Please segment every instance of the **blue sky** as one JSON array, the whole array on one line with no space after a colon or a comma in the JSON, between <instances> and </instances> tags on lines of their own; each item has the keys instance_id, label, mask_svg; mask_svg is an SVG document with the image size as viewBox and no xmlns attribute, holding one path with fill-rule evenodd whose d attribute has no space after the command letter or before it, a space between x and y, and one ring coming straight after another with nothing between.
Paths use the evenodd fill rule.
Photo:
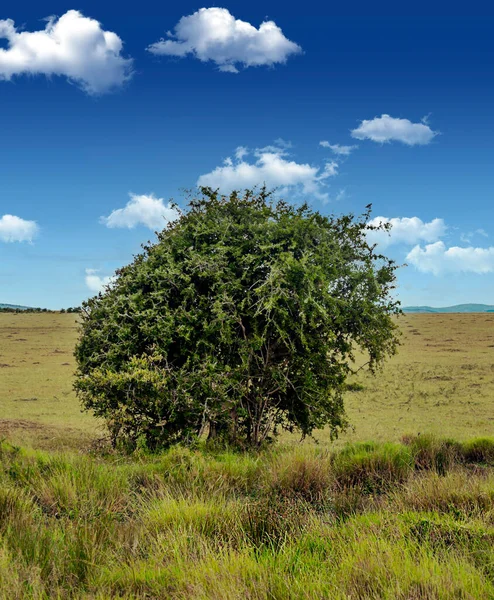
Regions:
<instances>
[{"instance_id":1,"label":"blue sky","mask_svg":"<svg viewBox=\"0 0 494 600\"><path fill-rule=\"evenodd\" d=\"M376 239L390 256L409 265L400 270L398 294L404 304L448 305L463 302L494 303L493 147L494 115L494 15L441 15L440 9L415 7L417 15L399 15L391 5L336 7L308 0L302 7L280 2L226 2L216 6L190 3L161 3L142 0L137 8L109 2L62 3L3 2L0 13L0 124L3 145L0 166L0 302L59 308L80 304L154 236L153 231L173 215L168 206L170 197L183 204L185 190L205 182L221 189L264 182L280 187L284 196L297 203L303 197L323 213L361 212L372 202L374 216L392 221L391 237Z\"/></svg>"}]
</instances>

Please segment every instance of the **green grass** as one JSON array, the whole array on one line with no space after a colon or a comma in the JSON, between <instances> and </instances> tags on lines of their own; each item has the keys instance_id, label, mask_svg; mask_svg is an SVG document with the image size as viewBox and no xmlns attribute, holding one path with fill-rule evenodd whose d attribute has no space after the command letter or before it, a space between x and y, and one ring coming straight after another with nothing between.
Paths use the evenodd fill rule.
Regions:
<instances>
[{"instance_id":1,"label":"green grass","mask_svg":"<svg viewBox=\"0 0 494 600\"><path fill-rule=\"evenodd\" d=\"M358 444L333 452L312 447L274 450L256 456L176 448L156 457L94 456L24 450L4 442L0 447L0 598L44 598L297 599L421 599L494 598L494 439L456 444L448 462L438 458L449 451L453 443L430 438L420 441L410 438L403 444ZM483 451L472 455L472 447Z\"/></svg>"}]
</instances>

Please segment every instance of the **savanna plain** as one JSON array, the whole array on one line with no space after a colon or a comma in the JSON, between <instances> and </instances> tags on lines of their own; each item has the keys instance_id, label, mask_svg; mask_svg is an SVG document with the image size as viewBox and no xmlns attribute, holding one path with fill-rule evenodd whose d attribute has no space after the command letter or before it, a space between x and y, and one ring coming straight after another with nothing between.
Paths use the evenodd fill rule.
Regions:
<instances>
[{"instance_id":1,"label":"savanna plain","mask_svg":"<svg viewBox=\"0 0 494 600\"><path fill-rule=\"evenodd\" d=\"M322 431L309 441L284 433L275 445L256 453L241 453L221 449L176 447L153 457L141 451L129 457L109 450L103 427L89 413L83 413L71 388L75 365L72 353L78 333L76 314L6 314L0 315L0 599L28 598L315 599L494 599L494 314L453 314L409 315L399 318L402 347L375 377L362 370L350 380L345 400L350 427L335 443Z\"/></svg>"}]
</instances>

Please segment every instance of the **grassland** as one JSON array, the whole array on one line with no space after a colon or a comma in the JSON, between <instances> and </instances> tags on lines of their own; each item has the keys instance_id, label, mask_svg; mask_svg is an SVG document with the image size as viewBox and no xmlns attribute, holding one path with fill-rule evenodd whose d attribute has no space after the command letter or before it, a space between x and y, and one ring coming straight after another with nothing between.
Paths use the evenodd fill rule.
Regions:
<instances>
[{"instance_id":1,"label":"grassland","mask_svg":"<svg viewBox=\"0 0 494 600\"><path fill-rule=\"evenodd\" d=\"M398 440L405 433L430 433L464 440L475 436L492 435L494 430L494 315L484 314L420 315L407 315L401 319L402 343L399 353L388 362L382 373L374 377L363 375L356 380L363 385L363 391L349 394L346 401L350 421L354 426L354 431L345 436L345 440L357 441L370 439L384 441Z\"/></svg>"},{"instance_id":2,"label":"grassland","mask_svg":"<svg viewBox=\"0 0 494 600\"><path fill-rule=\"evenodd\" d=\"M0 598L99 598L249 600L347 599L370 600L494 599L494 479L494 442L485 440L463 444L445 443L421 436L402 444L355 444L335 454L309 446L257 455L214 454L177 448L157 457L136 457L131 461L80 455L25 452L4 443L0 448Z\"/></svg>"},{"instance_id":3,"label":"grassland","mask_svg":"<svg viewBox=\"0 0 494 600\"><path fill-rule=\"evenodd\" d=\"M353 381L361 391L347 392L346 403L351 427L338 444L350 441L399 441L404 434L429 433L463 440L478 436L492 435L494 431L494 314L462 314L458 315L408 315L400 320L402 334L402 346L399 353L388 362L382 372L374 377L361 372ZM77 336L76 316L69 314L0 314L0 435L20 444L43 449L75 448L85 446L104 434L101 426L90 415L82 413L72 389L72 375L75 368L72 352ZM323 431L316 436L323 443L330 442ZM283 437L283 443L297 443L297 438Z\"/></svg>"},{"instance_id":4,"label":"grassland","mask_svg":"<svg viewBox=\"0 0 494 600\"><path fill-rule=\"evenodd\" d=\"M75 367L73 351L77 336L76 316L68 314L22 314L0 313L0 436L25 445L52 449L77 448L102 435L101 428L90 415L82 413L72 388L72 377Z\"/></svg>"},{"instance_id":5,"label":"grassland","mask_svg":"<svg viewBox=\"0 0 494 600\"><path fill-rule=\"evenodd\" d=\"M403 343L401 350L375 379L360 372L346 398L349 418L354 427L332 446L322 431L319 445L285 436L275 448L254 455L178 447L158 456L105 454L94 445L104 432L92 416L81 413L72 389L73 347L77 333L75 315L0 315L0 454L0 599L83 599L320 600L423 600L494 599L494 442L493 435L494 367L494 315L410 315L402 319Z\"/></svg>"}]
</instances>

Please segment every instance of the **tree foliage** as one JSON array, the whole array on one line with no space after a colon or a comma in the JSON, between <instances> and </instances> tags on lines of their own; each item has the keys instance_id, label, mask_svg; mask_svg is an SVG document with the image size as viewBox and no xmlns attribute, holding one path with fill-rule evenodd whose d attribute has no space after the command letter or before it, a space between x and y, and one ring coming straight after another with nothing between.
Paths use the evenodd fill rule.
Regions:
<instances>
[{"instance_id":1,"label":"tree foliage","mask_svg":"<svg viewBox=\"0 0 494 600\"><path fill-rule=\"evenodd\" d=\"M257 446L281 428L299 431L303 436L328 425L334 437L346 424L343 397L346 377L351 373L354 354L359 349L367 353L371 371L396 350L397 340L393 316L401 311L392 296L396 265L369 245L366 238L370 209L362 216L324 216L305 205L298 207L274 199L265 189L223 196L205 187L199 197L191 199L187 210L126 266L118 271L116 278L105 291L83 304L82 329L76 352L78 371L75 386L85 408L104 418L115 441L133 445L141 438L152 450L208 433L209 437L223 436L231 442Z\"/></svg>"}]
</instances>

